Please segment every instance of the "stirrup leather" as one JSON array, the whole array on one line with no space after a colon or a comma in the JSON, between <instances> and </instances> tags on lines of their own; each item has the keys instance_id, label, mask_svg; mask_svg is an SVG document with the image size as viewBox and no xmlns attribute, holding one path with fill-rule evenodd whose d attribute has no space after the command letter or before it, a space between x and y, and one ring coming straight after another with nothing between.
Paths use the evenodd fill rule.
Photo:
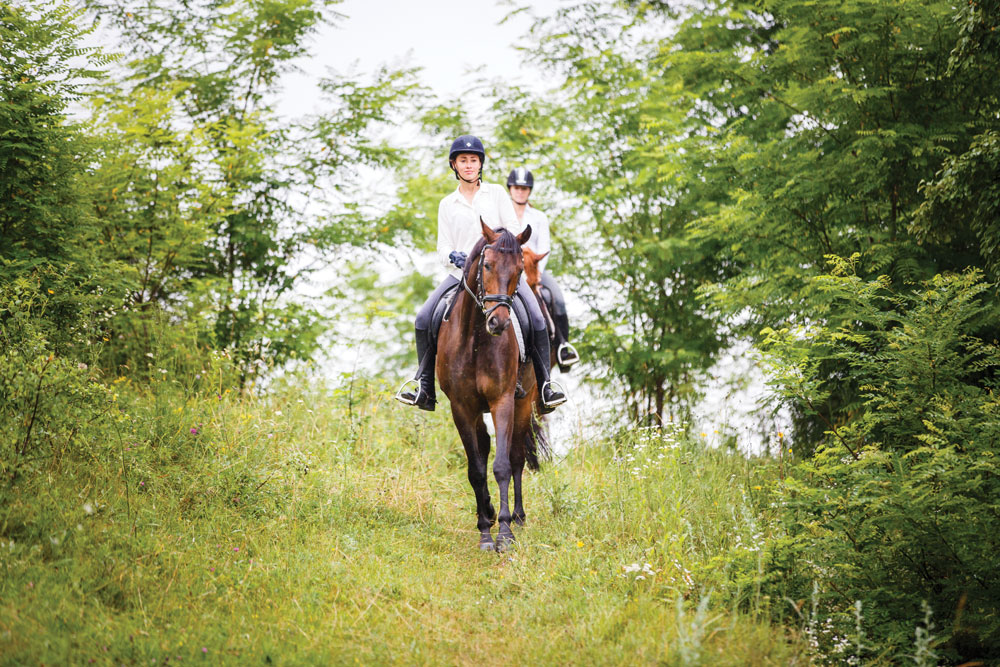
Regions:
<instances>
[{"instance_id":1,"label":"stirrup leather","mask_svg":"<svg viewBox=\"0 0 1000 667\"><path fill-rule=\"evenodd\" d=\"M554 380L548 380L543 386L541 393L542 404L546 407L553 408L566 402L567 398L567 393L564 387ZM562 393L562 398L551 402L546 402L544 398L545 394L545 387L556 389Z\"/></svg>"},{"instance_id":2,"label":"stirrup leather","mask_svg":"<svg viewBox=\"0 0 1000 667\"><path fill-rule=\"evenodd\" d=\"M395 394L394 398L398 401L404 404L413 406L416 405L421 395L422 389L418 379L415 378L405 381ZM412 399L403 396L404 390L411 384L417 385Z\"/></svg>"},{"instance_id":3,"label":"stirrup leather","mask_svg":"<svg viewBox=\"0 0 1000 667\"><path fill-rule=\"evenodd\" d=\"M571 366L580 361L580 357L572 344L568 342L564 342L559 345L556 353L557 363L563 366Z\"/></svg>"}]
</instances>

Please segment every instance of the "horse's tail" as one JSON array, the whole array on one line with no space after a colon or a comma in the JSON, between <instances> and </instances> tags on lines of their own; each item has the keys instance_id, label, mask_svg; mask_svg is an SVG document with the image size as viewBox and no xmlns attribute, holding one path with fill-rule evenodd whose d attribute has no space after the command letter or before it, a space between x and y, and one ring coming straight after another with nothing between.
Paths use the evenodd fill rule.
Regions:
<instances>
[{"instance_id":1,"label":"horse's tail","mask_svg":"<svg viewBox=\"0 0 1000 667\"><path fill-rule=\"evenodd\" d=\"M525 446L525 453L526 462L530 469L535 470L539 469L541 460L550 458L551 452L548 440L546 426L537 413L533 409L531 417L530 426L527 432Z\"/></svg>"}]
</instances>

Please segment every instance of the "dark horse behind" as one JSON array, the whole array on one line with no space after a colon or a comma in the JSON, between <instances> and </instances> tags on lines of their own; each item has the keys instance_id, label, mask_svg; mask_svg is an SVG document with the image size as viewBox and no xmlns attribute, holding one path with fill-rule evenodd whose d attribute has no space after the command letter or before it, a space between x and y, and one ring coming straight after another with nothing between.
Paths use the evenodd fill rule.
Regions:
<instances>
[{"instance_id":1,"label":"dark horse behind","mask_svg":"<svg viewBox=\"0 0 1000 667\"><path fill-rule=\"evenodd\" d=\"M504 228L492 230L481 221L483 236L470 253L464 269L462 282L449 319L442 323L438 339L437 375L441 388L450 400L453 419L468 457L468 478L475 494L480 548L503 550L514 538L510 521L523 525L525 514L522 498L522 475L525 465L538 470L540 457L547 454L547 443L542 425L535 413L539 395L535 374L530 363L523 364L526 370L520 374L525 397L516 400L515 389L521 367L518 346L511 318L513 299L523 268L522 245L531 237L530 225L517 237ZM491 501L487 480L487 463L492 443L482 416L488 411L492 416L496 435L496 451L492 470L499 489L500 509L498 516ZM513 480L514 508L511 514L508 501L509 484ZM496 543L491 534L491 527L498 519L499 525Z\"/></svg>"}]
</instances>

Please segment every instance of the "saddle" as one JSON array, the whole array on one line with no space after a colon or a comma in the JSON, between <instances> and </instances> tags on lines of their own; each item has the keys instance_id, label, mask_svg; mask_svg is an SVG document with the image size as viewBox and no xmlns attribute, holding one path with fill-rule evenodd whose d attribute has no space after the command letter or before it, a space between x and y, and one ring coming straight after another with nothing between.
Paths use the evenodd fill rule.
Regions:
<instances>
[{"instance_id":1,"label":"saddle","mask_svg":"<svg viewBox=\"0 0 1000 667\"><path fill-rule=\"evenodd\" d=\"M448 289L441 297L436 305L432 314L429 333L432 345L436 348L441 324L449 319L459 290L461 285L457 285ZM526 359L526 346L525 341L530 339L532 332L530 326L530 319L527 314L526 308L519 295L515 295L513 312L511 314L519 351L519 360L523 363Z\"/></svg>"}]
</instances>

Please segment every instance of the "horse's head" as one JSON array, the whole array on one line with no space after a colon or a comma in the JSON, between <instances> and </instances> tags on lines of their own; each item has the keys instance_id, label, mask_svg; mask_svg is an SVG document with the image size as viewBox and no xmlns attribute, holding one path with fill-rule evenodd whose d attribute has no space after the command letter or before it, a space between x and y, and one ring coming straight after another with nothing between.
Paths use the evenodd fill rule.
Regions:
<instances>
[{"instance_id":1,"label":"horse's head","mask_svg":"<svg viewBox=\"0 0 1000 667\"><path fill-rule=\"evenodd\" d=\"M494 230L488 227L481 218L481 223L484 239L477 261L479 300L486 318L486 328L491 335L498 336L510 325L510 310L524 264L522 246L530 237L531 233L530 225L520 234L516 236L504 228Z\"/></svg>"},{"instance_id":2,"label":"horse's head","mask_svg":"<svg viewBox=\"0 0 1000 667\"><path fill-rule=\"evenodd\" d=\"M528 247L522 247L525 279L528 284L533 290L537 290L541 277L540 263L549 253L538 254Z\"/></svg>"}]
</instances>

